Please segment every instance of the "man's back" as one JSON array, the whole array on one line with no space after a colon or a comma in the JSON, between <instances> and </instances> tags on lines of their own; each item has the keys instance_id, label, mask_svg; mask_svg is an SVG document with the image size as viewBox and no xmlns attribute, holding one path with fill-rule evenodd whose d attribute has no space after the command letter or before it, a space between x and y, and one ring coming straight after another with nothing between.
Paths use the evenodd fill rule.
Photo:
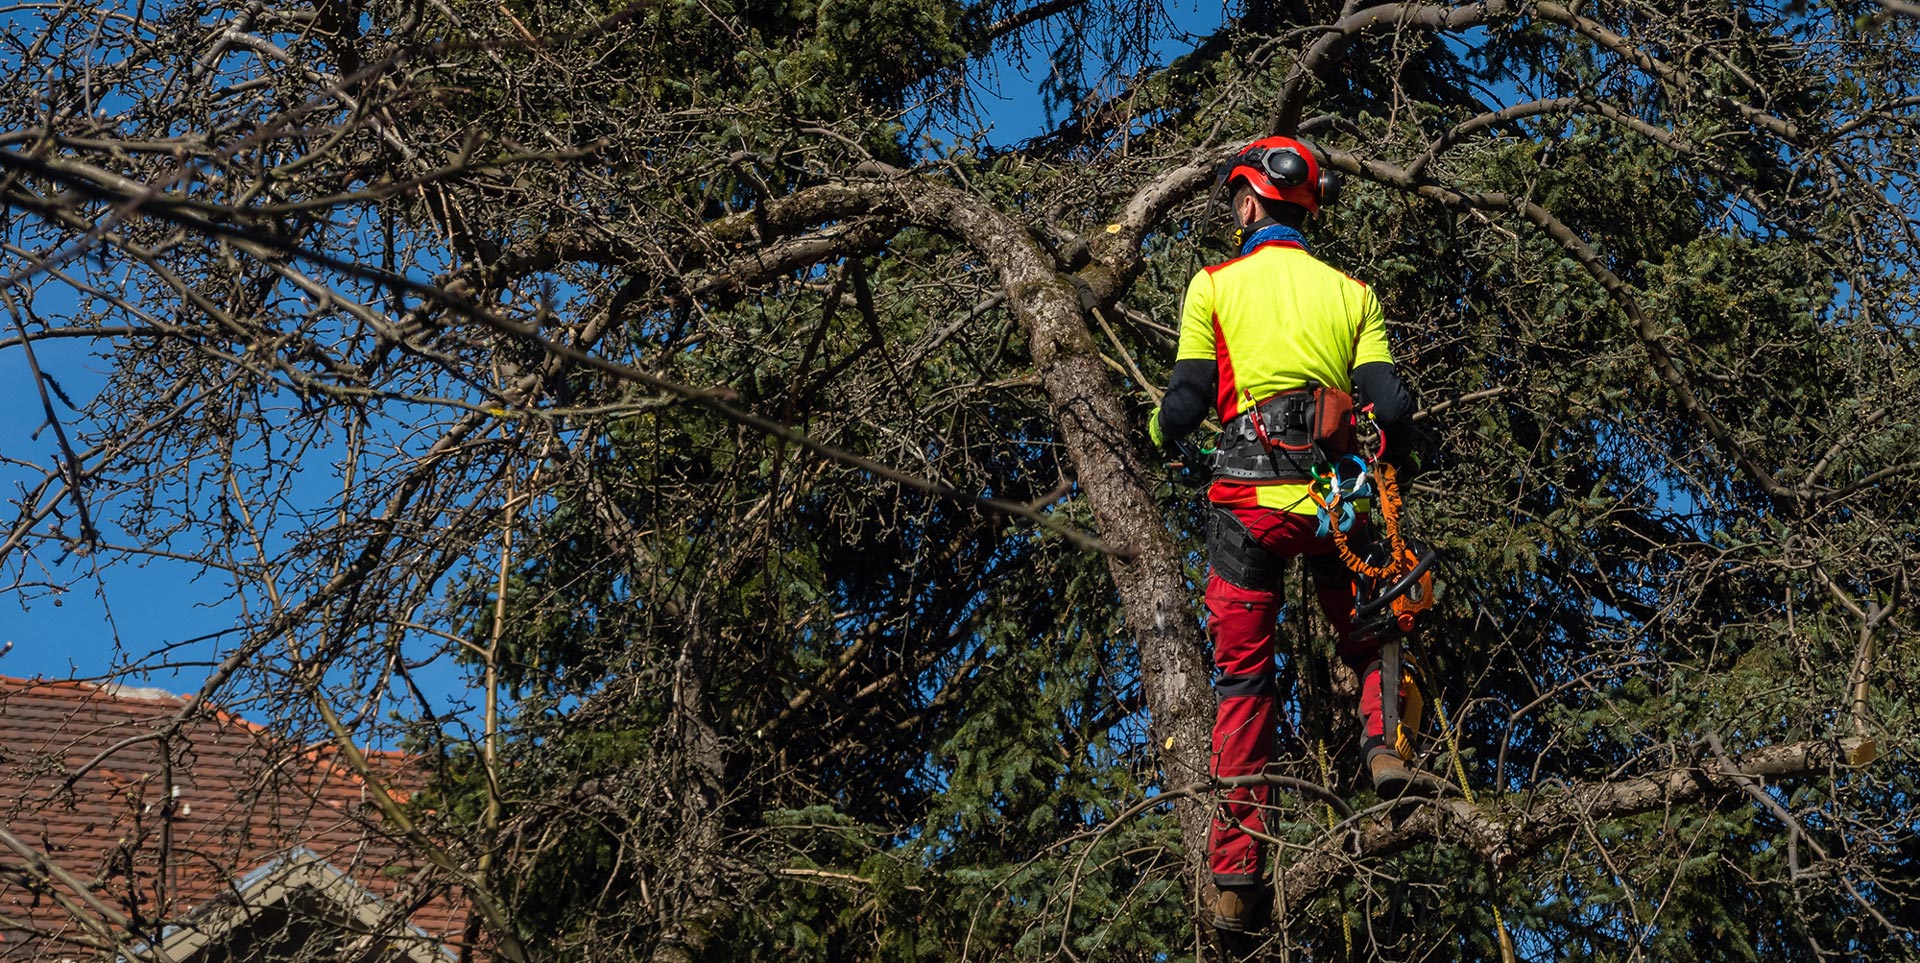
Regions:
<instances>
[{"instance_id":1,"label":"man's back","mask_svg":"<svg viewBox=\"0 0 1920 963\"><path fill-rule=\"evenodd\" d=\"M1251 404L1312 383L1352 392L1355 367L1375 363L1390 370L1392 360L1380 304L1370 288L1314 258L1301 244L1287 239L1260 244L1243 256L1197 271L1187 291L1176 364L1205 364L1207 390L1222 424L1231 421ZM1255 482L1216 480L1209 493L1215 504L1281 509L1311 515L1316 508L1305 492L1304 480L1275 479Z\"/></svg>"},{"instance_id":2,"label":"man's back","mask_svg":"<svg viewBox=\"0 0 1920 963\"><path fill-rule=\"evenodd\" d=\"M1249 397L1256 401L1313 382L1351 392L1351 370L1361 364L1392 361L1380 305L1370 288L1321 262L1295 243L1277 242L1262 245L1249 254L1196 272L1187 292L1177 360L1212 360L1217 365L1216 406L1223 422L1243 409Z\"/></svg>"}]
</instances>

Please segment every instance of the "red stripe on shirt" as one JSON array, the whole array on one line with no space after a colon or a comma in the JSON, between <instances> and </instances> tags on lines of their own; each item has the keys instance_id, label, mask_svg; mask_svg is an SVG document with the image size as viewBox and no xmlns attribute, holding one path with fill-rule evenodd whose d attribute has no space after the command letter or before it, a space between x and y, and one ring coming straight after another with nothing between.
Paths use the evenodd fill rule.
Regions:
<instances>
[{"instance_id":1,"label":"red stripe on shirt","mask_svg":"<svg viewBox=\"0 0 1920 963\"><path fill-rule=\"evenodd\" d=\"M1238 392L1233 365L1217 312L1212 315L1213 330L1216 350L1217 390L1216 406L1223 424L1234 418L1238 410Z\"/></svg>"}]
</instances>

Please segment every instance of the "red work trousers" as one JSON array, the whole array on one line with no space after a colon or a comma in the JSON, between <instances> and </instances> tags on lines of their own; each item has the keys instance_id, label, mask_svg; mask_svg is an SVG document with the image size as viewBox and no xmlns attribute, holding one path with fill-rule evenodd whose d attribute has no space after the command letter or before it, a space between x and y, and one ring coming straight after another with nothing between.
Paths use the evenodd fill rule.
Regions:
<instances>
[{"instance_id":1,"label":"red work trousers","mask_svg":"<svg viewBox=\"0 0 1920 963\"><path fill-rule=\"evenodd\" d=\"M1339 658L1362 676L1360 707L1365 737L1378 737L1384 734L1376 644L1351 639L1353 583L1330 537L1316 537L1317 518L1282 510L1215 507L1208 538L1211 569L1206 589L1207 633L1213 645L1218 709L1212 736L1213 773L1222 777L1259 773L1273 760L1277 725L1274 644L1286 559L1298 556L1312 575L1318 600L1337 634ZM1264 834L1270 787L1241 787L1227 792L1215 811L1209 838L1210 868L1217 886L1258 886L1263 880L1263 846L1248 832Z\"/></svg>"}]
</instances>

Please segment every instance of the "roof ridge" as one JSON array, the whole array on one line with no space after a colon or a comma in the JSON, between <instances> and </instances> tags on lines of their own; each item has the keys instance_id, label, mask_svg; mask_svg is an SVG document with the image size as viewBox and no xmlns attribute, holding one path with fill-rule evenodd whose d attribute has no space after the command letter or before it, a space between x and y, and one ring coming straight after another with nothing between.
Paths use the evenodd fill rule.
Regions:
<instances>
[{"instance_id":1,"label":"roof ridge","mask_svg":"<svg viewBox=\"0 0 1920 963\"><path fill-rule=\"evenodd\" d=\"M8 686L25 690L40 689L69 690L84 694L100 694L115 699L152 702L167 701L182 703L190 701L188 697L157 687L134 686L121 682L106 680L96 682L82 679L51 679L40 676L25 678L0 675L0 686Z\"/></svg>"},{"instance_id":2,"label":"roof ridge","mask_svg":"<svg viewBox=\"0 0 1920 963\"><path fill-rule=\"evenodd\" d=\"M231 710L201 700L195 695L181 695L156 687L139 687L109 680L97 682L79 679L49 679L39 676L28 678L0 675L0 689L10 688L17 692L69 696L83 699L133 703L169 703L185 706L199 703L205 707L206 717L218 726L239 730L247 735L282 742L295 754L326 767L363 791L373 788L330 737L309 743L296 740L287 732L252 721ZM409 763L417 763L419 757L400 749L381 749L356 744L355 748L364 759L395 765L393 775L404 775ZM397 789L402 796L411 796L413 788L392 785L387 773L378 773L390 794Z\"/></svg>"}]
</instances>

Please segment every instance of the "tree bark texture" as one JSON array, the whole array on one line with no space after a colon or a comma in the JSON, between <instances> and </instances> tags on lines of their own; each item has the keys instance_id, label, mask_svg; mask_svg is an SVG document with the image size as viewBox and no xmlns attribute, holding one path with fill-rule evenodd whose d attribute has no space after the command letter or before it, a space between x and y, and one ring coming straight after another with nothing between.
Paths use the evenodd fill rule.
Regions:
<instances>
[{"instance_id":1,"label":"tree bark texture","mask_svg":"<svg viewBox=\"0 0 1920 963\"><path fill-rule=\"evenodd\" d=\"M1153 496L1141 433L1101 360L1081 302L1081 287L1057 269L1055 262L1021 224L958 191L931 192L942 218L995 268L1015 314L1028 334L1034 367L1054 411L1081 490L1085 492L1103 540L1121 550L1108 555L1108 564L1129 626L1138 646L1143 695L1151 718L1150 735L1168 786L1207 776L1213 702L1201 634L1177 545ZM1191 868L1203 866L1210 808L1203 800L1188 800L1176 804L1186 856Z\"/></svg>"}]
</instances>

